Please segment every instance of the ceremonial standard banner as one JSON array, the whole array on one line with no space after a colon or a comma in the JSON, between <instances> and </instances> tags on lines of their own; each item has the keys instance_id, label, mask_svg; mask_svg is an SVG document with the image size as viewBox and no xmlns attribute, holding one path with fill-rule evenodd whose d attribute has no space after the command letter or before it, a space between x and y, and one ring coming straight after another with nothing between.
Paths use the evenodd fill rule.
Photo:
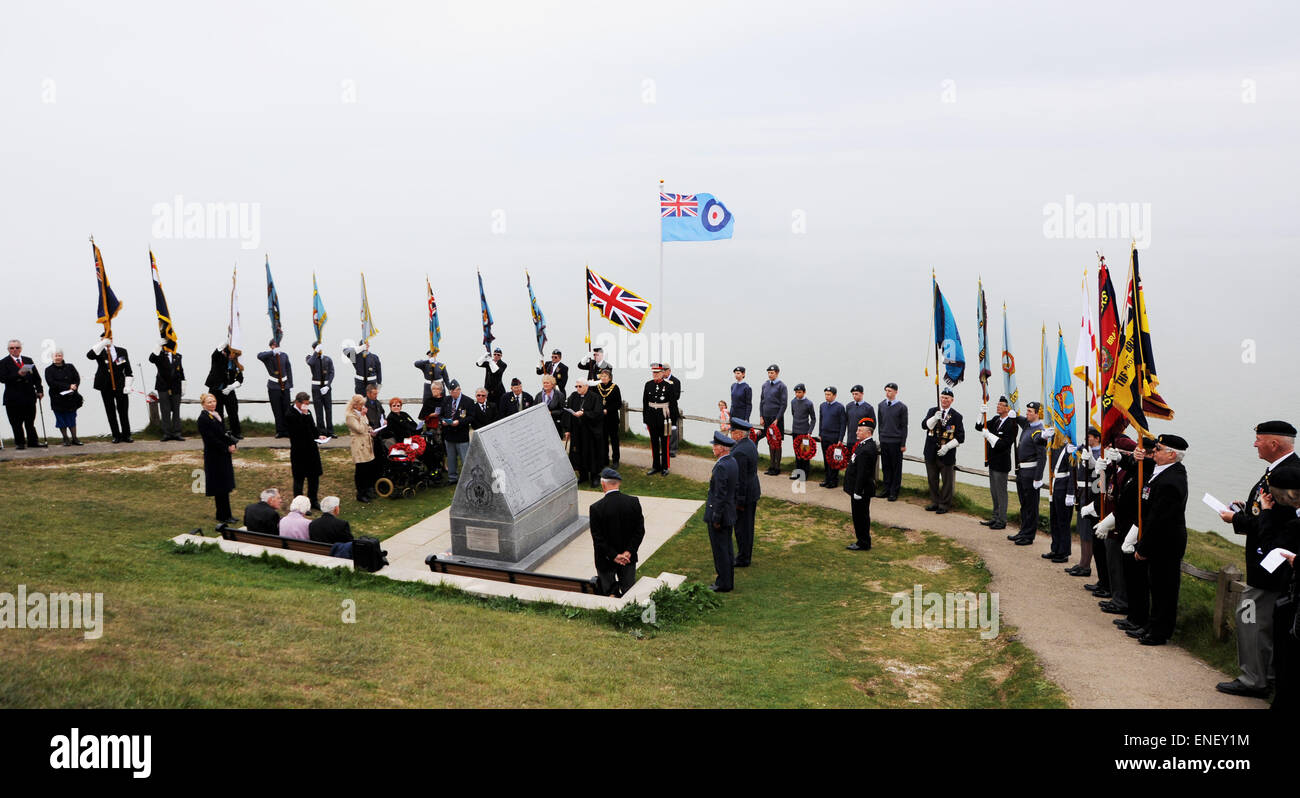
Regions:
<instances>
[{"instance_id":1,"label":"ceremonial standard banner","mask_svg":"<svg viewBox=\"0 0 1300 798\"><path fill-rule=\"evenodd\" d=\"M660 192L662 241L702 241L732 238L734 229L734 218L729 210L711 194L671 194Z\"/></svg>"}]
</instances>

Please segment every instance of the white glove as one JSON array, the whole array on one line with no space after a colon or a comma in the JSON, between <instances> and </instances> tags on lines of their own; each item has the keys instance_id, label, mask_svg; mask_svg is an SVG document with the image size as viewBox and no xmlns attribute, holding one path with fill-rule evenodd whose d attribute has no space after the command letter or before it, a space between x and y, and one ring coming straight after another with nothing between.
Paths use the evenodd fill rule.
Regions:
<instances>
[{"instance_id":1,"label":"white glove","mask_svg":"<svg viewBox=\"0 0 1300 798\"><path fill-rule=\"evenodd\" d=\"M234 390L234 386L232 385L221 389L221 393L228 395Z\"/></svg>"},{"instance_id":2,"label":"white glove","mask_svg":"<svg viewBox=\"0 0 1300 798\"><path fill-rule=\"evenodd\" d=\"M1045 427L1041 433L1041 437L1046 440L1054 437L1055 433L1055 429L1051 427Z\"/></svg>"},{"instance_id":3,"label":"white glove","mask_svg":"<svg viewBox=\"0 0 1300 798\"><path fill-rule=\"evenodd\" d=\"M182 380L180 386L180 393L183 397L184 393L185 395L187 382L184 380Z\"/></svg>"},{"instance_id":4,"label":"white glove","mask_svg":"<svg viewBox=\"0 0 1300 798\"><path fill-rule=\"evenodd\" d=\"M329 393L330 387L329 385L324 385L319 388L319 392L323 397Z\"/></svg>"},{"instance_id":5,"label":"white glove","mask_svg":"<svg viewBox=\"0 0 1300 798\"><path fill-rule=\"evenodd\" d=\"M929 429L933 430L939 421L939 417L937 413L925 420L925 426Z\"/></svg>"},{"instance_id":6,"label":"white glove","mask_svg":"<svg viewBox=\"0 0 1300 798\"><path fill-rule=\"evenodd\" d=\"M996 445L999 441L998 436L986 428L983 433L985 439L992 445Z\"/></svg>"},{"instance_id":7,"label":"white glove","mask_svg":"<svg viewBox=\"0 0 1300 798\"><path fill-rule=\"evenodd\" d=\"M1084 463L1088 463L1093 460L1090 448L1085 446L1078 449L1080 462Z\"/></svg>"},{"instance_id":8,"label":"white glove","mask_svg":"<svg viewBox=\"0 0 1300 798\"><path fill-rule=\"evenodd\" d=\"M107 339L101 338L92 346L92 351L98 354L103 352L106 347L108 342Z\"/></svg>"},{"instance_id":9,"label":"white glove","mask_svg":"<svg viewBox=\"0 0 1300 798\"><path fill-rule=\"evenodd\" d=\"M943 445L938 448L937 453L938 456L946 455L951 450L956 448L959 442L954 439Z\"/></svg>"},{"instance_id":10,"label":"white glove","mask_svg":"<svg viewBox=\"0 0 1300 798\"><path fill-rule=\"evenodd\" d=\"M163 347L162 343L158 343L153 350L153 354L160 355Z\"/></svg>"},{"instance_id":11,"label":"white glove","mask_svg":"<svg viewBox=\"0 0 1300 798\"><path fill-rule=\"evenodd\" d=\"M1097 512L1095 508L1092 504L1087 504L1080 512L1080 517L1086 517L1097 518Z\"/></svg>"},{"instance_id":12,"label":"white glove","mask_svg":"<svg viewBox=\"0 0 1300 798\"><path fill-rule=\"evenodd\" d=\"M1115 447L1110 447L1105 450L1103 454L1104 460L1108 463L1118 463L1122 457L1123 452Z\"/></svg>"},{"instance_id":13,"label":"white glove","mask_svg":"<svg viewBox=\"0 0 1300 798\"><path fill-rule=\"evenodd\" d=\"M1094 533L1098 538L1103 539L1114 529L1116 522L1114 514L1109 514L1094 527Z\"/></svg>"},{"instance_id":14,"label":"white glove","mask_svg":"<svg viewBox=\"0 0 1300 798\"><path fill-rule=\"evenodd\" d=\"M485 352L483 356L480 357L478 361L476 361L476 365L485 365L490 358L491 358L491 354Z\"/></svg>"},{"instance_id":15,"label":"white glove","mask_svg":"<svg viewBox=\"0 0 1300 798\"><path fill-rule=\"evenodd\" d=\"M1068 494L1065 497L1065 507L1073 507L1075 503L1075 496Z\"/></svg>"},{"instance_id":16,"label":"white glove","mask_svg":"<svg viewBox=\"0 0 1300 798\"><path fill-rule=\"evenodd\" d=\"M1040 489L1044 484L1042 480L1037 480L1032 483L1032 487L1036 490Z\"/></svg>"},{"instance_id":17,"label":"white glove","mask_svg":"<svg viewBox=\"0 0 1300 798\"><path fill-rule=\"evenodd\" d=\"M129 394L132 390L133 384L133 376L126 376L124 382L124 392Z\"/></svg>"},{"instance_id":18,"label":"white glove","mask_svg":"<svg viewBox=\"0 0 1300 798\"><path fill-rule=\"evenodd\" d=\"M1067 454L1073 454L1077 449L1076 445L1068 442L1065 446L1065 450Z\"/></svg>"},{"instance_id":19,"label":"white glove","mask_svg":"<svg viewBox=\"0 0 1300 798\"><path fill-rule=\"evenodd\" d=\"M353 347L345 346L342 349L343 354L350 359L354 357L356 351Z\"/></svg>"},{"instance_id":20,"label":"white glove","mask_svg":"<svg viewBox=\"0 0 1300 798\"><path fill-rule=\"evenodd\" d=\"M986 416L989 414L989 408L987 403L983 403L985 404L981 404L980 409L981 415Z\"/></svg>"},{"instance_id":21,"label":"white glove","mask_svg":"<svg viewBox=\"0 0 1300 798\"><path fill-rule=\"evenodd\" d=\"M324 353L323 344L317 344L313 349L314 352L319 355Z\"/></svg>"},{"instance_id":22,"label":"white glove","mask_svg":"<svg viewBox=\"0 0 1300 798\"><path fill-rule=\"evenodd\" d=\"M853 493L852 498L856 500L861 500L862 496L858 494L854 494Z\"/></svg>"},{"instance_id":23,"label":"white glove","mask_svg":"<svg viewBox=\"0 0 1300 798\"><path fill-rule=\"evenodd\" d=\"M1121 549L1123 553L1131 554L1135 552L1136 545L1138 538L1138 527L1134 524L1130 529L1122 544Z\"/></svg>"}]
</instances>

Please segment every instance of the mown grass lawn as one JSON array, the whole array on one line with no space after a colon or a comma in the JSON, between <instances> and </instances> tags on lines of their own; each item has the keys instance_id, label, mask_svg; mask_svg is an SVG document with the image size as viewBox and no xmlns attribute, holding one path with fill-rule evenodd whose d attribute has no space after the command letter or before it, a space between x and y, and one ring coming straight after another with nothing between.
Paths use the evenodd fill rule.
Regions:
<instances>
[{"instance_id":1,"label":"mown grass lawn","mask_svg":"<svg viewBox=\"0 0 1300 798\"><path fill-rule=\"evenodd\" d=\"M990 642L973 629L894 629L890 595L922 583L927 591L984 591L989 575L973 554L930 533L878 528L870 555L846 552L852 525L844 513L764 498L760 506L755 565L737 573L737 591L665 628L621 629L609 614L477 599L456 591L222 554L212 548L179 552L167 539L198 526L212 530L212 501L192 491L199 452L129 453L3 464L0 473L8 489L0 500L0 590L103 592L106 629L99 640L85 640L79 630L0 630L0 706L287 707L377 706L410 707L1063 707L1063 693L1044 679L1033 656L1006 627ZM414 499L358 505L351 501L351 466L344 451L329 450L321 493L340 495L355 530L386 537L447 505L451 490L428 491ZM706 584L713 576L707 537L698 513L689 525L642 565L642 573L676 572ZM240 451L234 504L239 508L267 485L289 490L287 451ZM628 492L703 499L704 486L677 475L650 480L632 472L624 485ZM345 599L355 602L356 623L342 623Z\"/></svg>"}]
</instances>

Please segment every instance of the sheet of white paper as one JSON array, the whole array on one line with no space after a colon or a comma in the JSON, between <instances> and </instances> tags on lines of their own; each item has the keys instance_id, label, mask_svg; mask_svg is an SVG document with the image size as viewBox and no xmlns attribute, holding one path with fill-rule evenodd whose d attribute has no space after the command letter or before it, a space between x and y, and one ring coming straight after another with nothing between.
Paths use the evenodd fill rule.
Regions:
<instances>
[{"instance_id":1,"label":"sheet of white paper","mask_svg":"<svg viewBox=\"0 0 1300 798\"><path fill-rule=\"evenodd\" d=\"M1268 553L1261 561L1261 565L1267 572L1272 573L1285 561L1284 555L1290 555L1294 556L1294 553L1282 548L1275 548Z\"/></svg>"},{"instance_id":2,"label":"sheet of white paper","mask_svg":"<svg viewBox=\"0 0 1300 798\"><path fill-rule=\"evenodd\" d=\"M1217 513L1221 513L1229 510L1229 508L1217 499L1207 492L1204 495L1202 501Z\"/></svg>"},{"instance_id":3,"label":"sheet of white paper","mask_svg":"<svg viewBox=\"0 0 1300 798\"><path fill-rule=\"evenodd\" d=\"M74 392L74 391L70 389L60 392L60 395L67 395Z\"/></svg>"}]
</instances>

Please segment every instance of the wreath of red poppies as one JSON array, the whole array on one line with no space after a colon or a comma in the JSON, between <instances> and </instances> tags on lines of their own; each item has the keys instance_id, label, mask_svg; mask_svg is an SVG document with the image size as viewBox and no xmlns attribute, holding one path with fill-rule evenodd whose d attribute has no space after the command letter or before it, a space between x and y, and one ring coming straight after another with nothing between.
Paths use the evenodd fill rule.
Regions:
<instances>
[{"instance_id":1,"label":"wreath of red poppies","mask_svg":"<svg viewBox=\"0 0 1300 798\"><path fill-rule=\"evenodd\" d=\"M782 434L779 428L774 424L768 426L766 430L766 439L769 445L773 447L779 447L782 441Z\"/></svg>"},{"instance_id":2,"label":"wreath of red poppies","mask_svg":"<svg viewBox=\"0 0 1300 798\"><path fill-rule=\"evenodd\" d=\"M751 427L748 436L750 440L756 443L759 441L760 435L758 428Z\"/></svg>"},{"instance_id":3,"label":"wreath of red poppies","mask_svg":"<svg viewBox=\"0 0 1300 798\"><path fill-rule=\"evenodd\" d=\"M441 418L439 414L431 413L425 419L425 424L426 428L435 430L439 428L441 424Z\"/></svg>"},{"instance_id":4,"label":"wreath of red poppies","mask_svg":"<svg viewBox=\"0 0 1300 798\"><path fill-rule=\"evenodd\" d=\"M849 461L850 452L847 446L843 442L838 442L827 449L827 459L831 468L835 470L843 470L847 468Z\"/></svg>"},{"instance_id":5,"label":"wreath of red poppies","mask_svg":"<svg viewBox=\"0 0 1300 798\"><path fill-rule=\"evenodd\" d=\"M812 436L804 434L795 436L793 441L794 451L797 458L801 460L811 460L817 454L817 442Z\"/></svg>"}]
</instances>

